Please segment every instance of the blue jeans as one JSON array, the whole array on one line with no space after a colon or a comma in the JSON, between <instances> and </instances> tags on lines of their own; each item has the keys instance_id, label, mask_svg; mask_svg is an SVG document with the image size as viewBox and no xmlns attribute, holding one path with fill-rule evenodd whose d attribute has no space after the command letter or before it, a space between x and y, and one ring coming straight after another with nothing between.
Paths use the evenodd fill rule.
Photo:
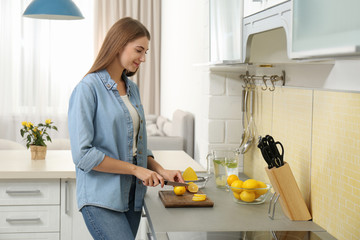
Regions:
<instances>
[{"instance_id":1,"label":"blue jeans","mask_svg":"<svg viewBox=\"0 0 360 240\"><path fill-rule=\"evenodd\" d=\"M81 211L87 227L92 236L96 240L130 240L135 238L139 226L141 215L141 211L134 211L135 179L137 178L133 177L129 199L129 210L126 212L119 212L95 206L88 205L83 207Z\"/></svg>"}]
</instances>

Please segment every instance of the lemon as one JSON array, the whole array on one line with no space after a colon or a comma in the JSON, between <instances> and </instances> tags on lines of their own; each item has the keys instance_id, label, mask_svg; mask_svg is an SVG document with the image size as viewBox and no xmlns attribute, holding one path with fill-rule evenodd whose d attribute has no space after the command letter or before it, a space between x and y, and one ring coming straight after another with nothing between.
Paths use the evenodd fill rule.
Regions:
<instances>
[{"instance_id":1,"label":"lemon","mask_svg":"<svg viewBox=\"0 0 360 240\"><path fill-rule=\"evenodd\" d=\"M253 202L255 199L255 194L254 192L244 191L242 193L241 191L240 198L241 200L245 202Z\"/></svg>"},{"instance_id":2,"label":"lemon","mask_svg":"<svg viewBox=\"0 0 360 240\"><path fill-rule=\"evenodd\" d=\"M186 191L186 190L185 186L175 186L174 189L174 193L179 196L179 195L183 195Z\"/></svg>"},{"instance_id":3,"label":"lemon","mask_svg":"<svg viewBox=\"0 0 360 240\"><path fill-rule=\"evenodd\" d=\"M198 178L194 170L190 167L188 167L184 172L182 176L185 181L194 181L198 180Z\"/></svg>"},{"instance_id":4,"label":"lemon","mask_svg":"<svg viewBox=\"0 0 360 240\"><path fill-rule=\"evenodd\" d=\"M187 190L192 193L197 193L198 192L198 188L197 184L196 184L192 182L190 182L187 187Z\"/></svg>"},{"instance_id":5,"label":"lemon","mask_svg":"<svg viewBox=\"0 0 360 240\"><path fill-rule=\"evenodd\" d=\"M233 195L235 198L240 200L240 194L236 192L233 192Z\"/></svg>"},{"instance_id":6,"label":"lemon","mask_svg":"<svg viewBox=\"0 0 360 240\"><path fill-rule=\"evenodd\" d=\"M256 195L259 195L260 196L266 193L267 193L268 190L266 189L260 189L262 190L257 190L255 191ZM258 182L258 184L257 188L267 188L267 185L264 183L260 181L256 181Z\"/></svg>"},{"instance_id":7,"label":"lemon","mask_svg":"<svg viewBox=\"0 0 360 240\"><path fill-rule=\"evenodd\" d=\"M243 182L242 187L243 188L249 189L253 189L258 187L258 181L257 181L254 179L247 179L247 180ZM251 191L256 191L254 190L246 190L250 192Z\"/></svg>"},{"instance_id":8,"label":"lemon","mask_svg":"<svg viewBox=\"0 0 360 240\"><path fill-rule=\"evenodd\" d=\"M240 189L233 189L236 188L242 188L243 184L243 181L239 180L234 180L236 181L233 181L231 185L232 189L232 191L238 193L238 194L242 192L242 190Z\"/></svg>"},{"instance_id":9,"label":"lemon","mask_svg":"<svg viewBox=\"0 0 360 240\"><path fill-rule=\"evenodd\" d=\"M235 180L239 180L238 176L234 174L233 174L229 176L228 175L227 182L228 186L232 186L231 185Z\"/></svg>"}]
</instances>

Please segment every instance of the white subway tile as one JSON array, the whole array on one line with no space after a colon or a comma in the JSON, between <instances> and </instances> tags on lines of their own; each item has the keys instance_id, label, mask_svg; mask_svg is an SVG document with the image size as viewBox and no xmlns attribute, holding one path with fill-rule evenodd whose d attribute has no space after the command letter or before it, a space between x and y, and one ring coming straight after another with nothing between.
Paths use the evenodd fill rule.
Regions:
<instances>
[{"instance_id":1,"label":"white subway tile","mask_svg":"<svg viewBox=\"0 0 360 240\"><path fill-rule=\"evenodd\" d=\"M242 96L243 85L245 85L244 82L240 80L239 75L240 74L228 74L226 78L226 89L227 95L232 96Z\"/></svg>"},{"instance_id":2,"label":"white subway tile","mask_svg":"<svg viewBox=\"0 0 360 240\"><path fill-rule=\"evenodd\" d=\"M241 120L229 120L227 121L226 122L226 137L225 142L228 143L236 144L236 143L240 144L240 141L243 129Z\"/></svg>"},{"instance_id":3,"label":"white subway tile","mask_svg":"<svg viewBox=\"0 0 360 240\"><path fill-rule=\"evenodd\" d=\"M241 109L242 105L241 106L242 102L241 96L211 96L209 99L209 118L212 119L241 119L242 117Z\"/></svg>"},{"instance_id":4,"label":"white subway tile","mask_svg":"<svg viewBox=\"0 0 360 240\"><path fill-rule=\"evenodd\" d=\"M210 76L209 93L211 95L225 95L225 87L226 75L224 74L217 74L211 73Z\"/></svg>"},{"instance_id":5,"label":"white subway tile","mask_svg":"<svg viewBox=\"0 0 360 240\"><path fill-rule=\"evenodd\" d=\"M210 143L224 143L225 137L225 122L223 121L211 120L209 121L208 130L208 138Z\"/></svg>"}]
</instances>

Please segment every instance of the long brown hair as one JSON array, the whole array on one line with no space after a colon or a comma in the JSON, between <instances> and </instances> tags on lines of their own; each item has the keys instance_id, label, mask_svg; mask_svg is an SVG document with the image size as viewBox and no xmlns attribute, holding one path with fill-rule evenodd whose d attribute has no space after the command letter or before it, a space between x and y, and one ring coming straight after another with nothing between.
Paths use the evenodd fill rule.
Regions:
<instances>
[{"instance_id":1,"label":"long brown hair","mask_svg":"<svg viewBox=\"0 0 360 240\"><path fill-rule=\"evenodd\" d=\"M99 52L91 68L86 75L106 68L113 60L117 55L117 54L123 50L127 43L139 38L146 36L150 41L150 33L142 23L137 20L133 19L129 17L125 17L117 21L110 29L107 33ZM126 76L132 76L137 72L130 72L126 70Z\"/></svg>"}]
</instances>

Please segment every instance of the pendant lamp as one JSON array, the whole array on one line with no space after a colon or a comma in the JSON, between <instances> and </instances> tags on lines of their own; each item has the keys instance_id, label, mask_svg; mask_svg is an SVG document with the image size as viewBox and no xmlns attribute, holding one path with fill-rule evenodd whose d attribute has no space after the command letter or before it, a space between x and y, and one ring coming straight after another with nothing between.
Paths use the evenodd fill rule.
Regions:
<instances>
[{"instance_id":1,"label":"pendant lamp","mask_svg":"<svg viewBox=\"0 0 360 240\"><path fill-rule=\"evenodd\" d=\"M79 9L72 0L33 0L26 9L22 16L26 17L40 19L68 20L78 20L84 18Z\"/></svg>"}]
</instances>

